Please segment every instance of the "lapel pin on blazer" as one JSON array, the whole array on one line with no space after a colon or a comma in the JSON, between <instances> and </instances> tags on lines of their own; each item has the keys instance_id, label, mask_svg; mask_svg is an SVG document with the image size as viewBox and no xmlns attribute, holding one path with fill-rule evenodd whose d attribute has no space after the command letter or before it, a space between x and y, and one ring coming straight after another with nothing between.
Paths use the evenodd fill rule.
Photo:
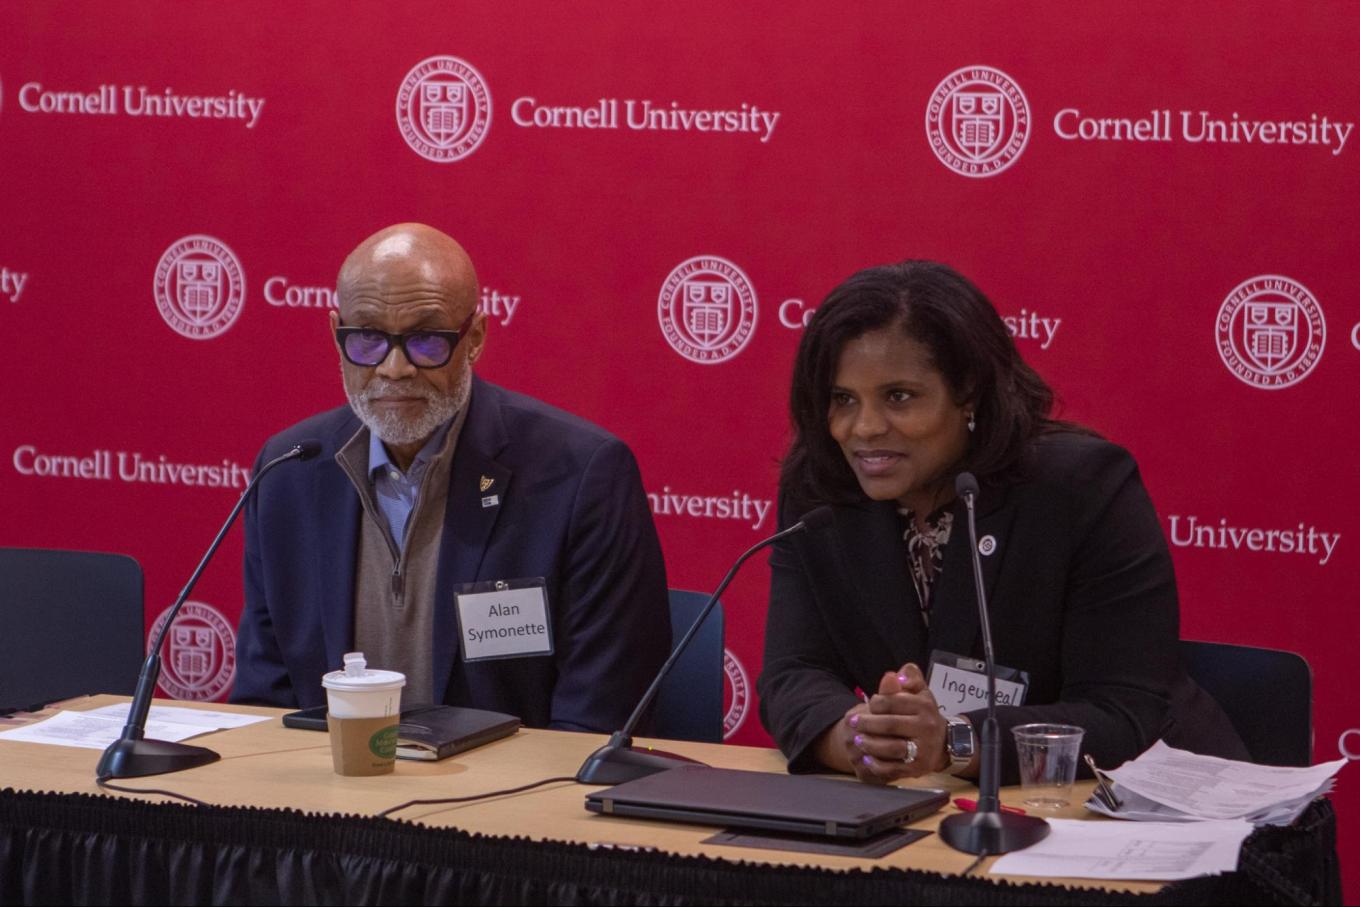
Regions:
<instances>
[{"instance_id":1,"label":"lapel pin on blazer","mask_svg":"<svg viewBox=\"0 0 1360 907\"><path fill-rule=\"evenodd\" d=\"M491 488L496 479L483 475L480 478L479 487L484 496L481 499L481 504L484 509L495 507L499 505L499 494L485 495L485 492Z\"/></svg>"},{"instance_id":2,"label":"lapel pin on blazer","mask_svg":"<svg viewBox=\"0 0 1360 907\"><path fill-rule=\"evenodd\" d=\"M978 543L978 550L984 556L991 556L996 550L998 544L996 538L989 534L982 537Z\"/></svg>"}]
</instances>

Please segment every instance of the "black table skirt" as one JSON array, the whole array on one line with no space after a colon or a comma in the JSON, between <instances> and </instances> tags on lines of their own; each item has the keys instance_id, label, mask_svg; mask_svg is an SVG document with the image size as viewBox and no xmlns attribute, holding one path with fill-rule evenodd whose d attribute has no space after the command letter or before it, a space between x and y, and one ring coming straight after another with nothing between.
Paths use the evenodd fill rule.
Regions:
<instances>
[{"instance_id":1,"label":"black table skirt","mask_svg":"<svg viewBox=\"0 0 1360 907\"><path fill-rule=\"evenodd\" d=\"M893 869L848 872L763 866L727 860L614 850L486 836L364 817L307 814L283 810L178 806L100 796L43 794L0 790L0 903L57 904L643 904L984 904L1300 904L1341 903L1334 814L1328 800L1316 801L1294 827L1258 829L1247 841L1237 873L1171 884L1155 895L1112 894L1040 884L1017 884Z\"/></svg>"}]
</instances>

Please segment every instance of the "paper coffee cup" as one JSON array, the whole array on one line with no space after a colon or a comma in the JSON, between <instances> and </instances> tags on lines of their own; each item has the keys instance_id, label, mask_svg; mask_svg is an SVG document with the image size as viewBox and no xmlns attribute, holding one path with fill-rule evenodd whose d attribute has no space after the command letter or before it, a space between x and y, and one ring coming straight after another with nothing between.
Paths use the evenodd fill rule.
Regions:
<instances>
[{"instance_id":1,"label":"paper coffee cup","mask_svg":"<svg viewBox=\"0 0 1360 907\"><path fill-rule=\"evenodd\" d=\"M401 688L405 685L405 676L400 672L368 669L362 653L349 653L344 656L345 669L325 674L322 680L328 699L328 723L334 771L340 775L357 776L384 774L393 771L400 715Z\"/></svg>"}]
</instances>

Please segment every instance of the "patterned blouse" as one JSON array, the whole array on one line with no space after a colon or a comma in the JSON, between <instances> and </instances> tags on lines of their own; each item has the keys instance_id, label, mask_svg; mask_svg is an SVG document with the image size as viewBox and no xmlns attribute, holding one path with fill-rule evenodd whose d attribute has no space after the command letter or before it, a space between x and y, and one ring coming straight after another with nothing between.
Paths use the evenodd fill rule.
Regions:
<instances>
[{"instance_id":1,"label":"patterned blouse","mask_svg":"<svg viewBox=\"0 0 1360 907\"><path fill-rule=\"evenodd\" d=\"M919 600L923 619L928 628L930 623L931 595L932 586L942 569L945 545L949 542L954 514L942 507L926 518L924 530L919 529L913 511L900 507L898 512L903 517L905 528L903 537L906 543L908 566Z\"/></svg>"}]
</instances>

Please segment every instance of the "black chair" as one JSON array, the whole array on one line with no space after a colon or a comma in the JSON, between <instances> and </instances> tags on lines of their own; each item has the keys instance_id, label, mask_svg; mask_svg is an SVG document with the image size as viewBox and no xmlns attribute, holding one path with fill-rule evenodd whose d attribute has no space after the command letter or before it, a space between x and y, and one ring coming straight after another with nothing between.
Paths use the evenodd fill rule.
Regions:
<instances>
[{"instance_id":1,"label":"black chair","mask_svg":"<svg viewBox=\"0 0 1360 907\"><path fill-rule=\"evenodd\" d=\"M721 602L717 602L699 629L685 654L678 660L669 676L662 683L652 708L652 736L671 739L721 743L723 739L724 653L724 620ZM669 593L673 646L679 642L707 601L707 594L672 589Z\"/></svg>"},{"instance_id":2,"label":"black chair","mask_svg":"<svg viewBox=\"0 0 1360 907\"><path fill-rule=\"evenodd\" d=\"M54 550L0 549L0 711L20 709L91 693L133 694L144 654L143 574L138 562L124 555Z\"/></svg>"},{"instance_id":3,"label":"black chair","mask_svg":"<svg viewBox=\"0 0 1360 907\"><path fill-rule=\"evenodd\" d=\"M1312 673L1307 661L1301 655L1283 651L1214 642L1181 641L1181 654L1188 673L1224 710L1255 763L1288 766L1308 766L1312 764Z\"/></svg>"}]
</instances>

